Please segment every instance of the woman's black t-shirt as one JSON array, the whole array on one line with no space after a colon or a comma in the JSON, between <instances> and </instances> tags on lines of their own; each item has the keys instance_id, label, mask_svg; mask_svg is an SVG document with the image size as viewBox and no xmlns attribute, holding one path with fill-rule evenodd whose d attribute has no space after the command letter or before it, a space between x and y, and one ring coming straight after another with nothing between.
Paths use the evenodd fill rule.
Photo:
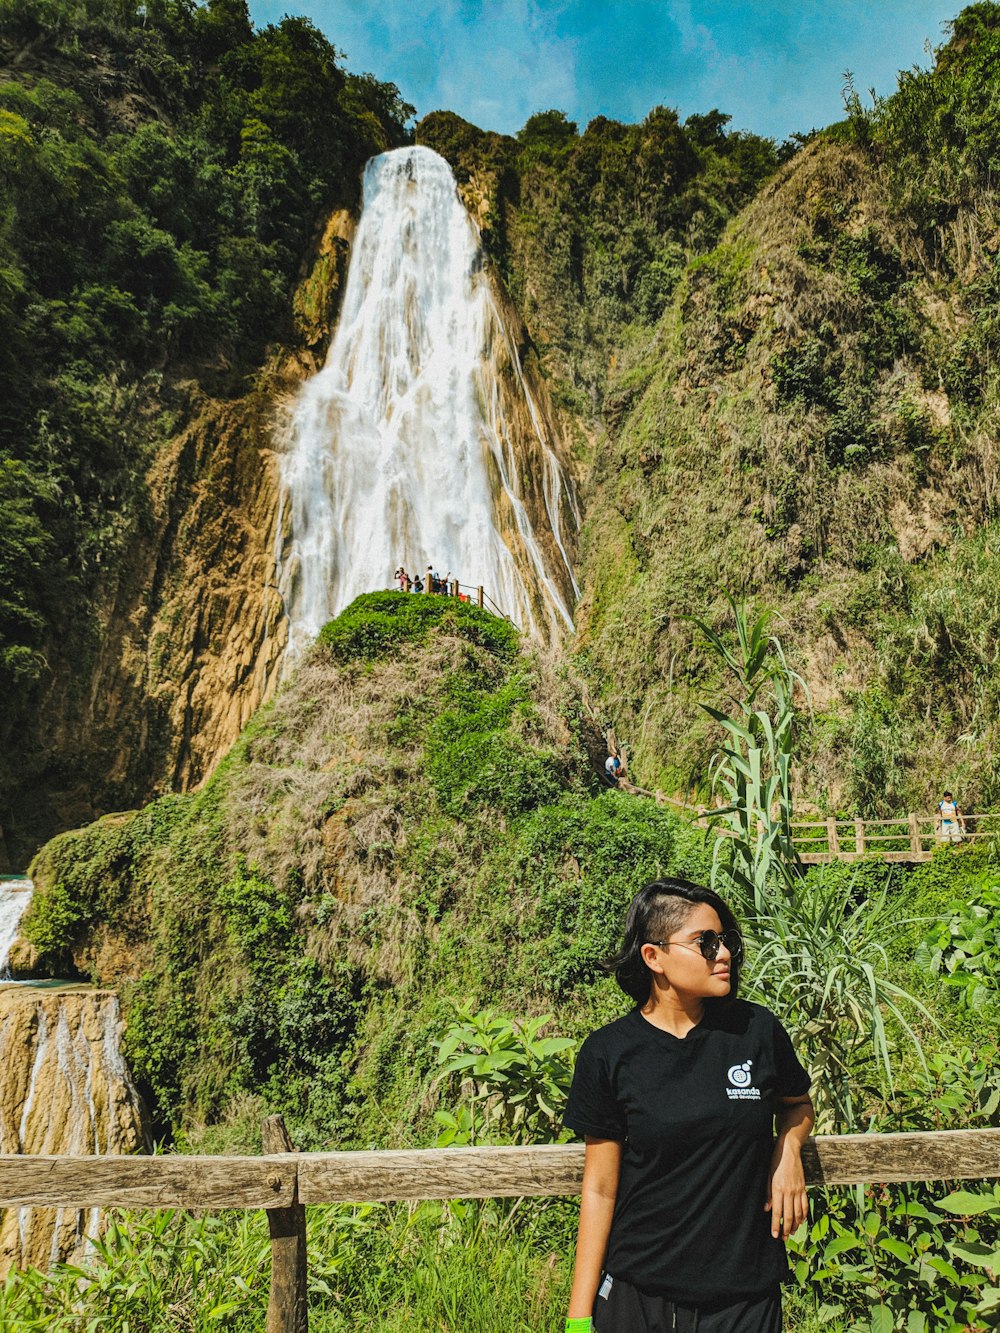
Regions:
<instances>
[{"instance_id":1,"label":"woman's black t-shirt","mask_svg":"<svg viewBox=\"0 0 1000 1333\"><path fill-rule=\"evenodd\" d=\"M701 1022L681 1040L649 1023L637 1009L588 1036L579 1052L564 1120L567 1126L581 1135L621 1141L625 1148L605 1263L606 1271L646 1291L692 1305L755 1296L787 1278L788 1270L783 1241L771 1237L771 1215L765 1211L777 1098L805 1095L811 1083L779 1021L764 1007L739 1000L707 1007Z\"/></svg>"}]
</instances>

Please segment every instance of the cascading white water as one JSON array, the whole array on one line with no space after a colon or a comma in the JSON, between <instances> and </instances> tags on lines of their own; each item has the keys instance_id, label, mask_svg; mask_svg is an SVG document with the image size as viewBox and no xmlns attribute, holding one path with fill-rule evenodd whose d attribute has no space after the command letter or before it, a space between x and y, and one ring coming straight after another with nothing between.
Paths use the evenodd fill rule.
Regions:
<instances>
[{"instance_id":1,"label":"cascading white water","mask_svg":"<svg viewBox=\"0 0 1000 1333\"><path fill-rule=\"evenodd\" d=\"M389 586L399 564L422 576L427 565L465 584L482 587L519 626L549 637L573 627L567 598L576 590L559 522L564 498L573 514L576 504L544 433L516 352L489 287L478 234L459 198L449 164L426 147L410 147L380 155L365 168L363 212L354 244L340 319L324 369L304 385L294 408L287 451L282 458L282 511L278 526L279 581L289 619L289 660L293 659L324 624L359 594ZM530 458L519 457L495 366L499 356L511 371L528 423ZM526 502L524 470L534 467L550 532L535 532Z\"/></svg>"},{"instance_id":2,"label":"cascading white water","mask_svg":"<svg viewBox=\"0 0 1000 1333\"><path fill-rule=\"evenodd\" d=\"M10 952L17 938L21 919L31 900L33 889L32 881L26 877L0 878L0 978L8 977Z\"/></svg>"}]
</instances>

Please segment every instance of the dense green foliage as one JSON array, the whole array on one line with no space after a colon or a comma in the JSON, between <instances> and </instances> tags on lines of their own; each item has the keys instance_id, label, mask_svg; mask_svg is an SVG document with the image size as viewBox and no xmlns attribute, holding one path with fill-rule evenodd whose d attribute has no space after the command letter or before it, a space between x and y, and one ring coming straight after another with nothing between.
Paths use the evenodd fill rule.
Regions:
<instances>
[{"instance_id":1,"label":"dense green foliage","mask_svg":"<svg viewBox=\"0 0 1000 1333\"><path fill-rule=\"evenodd\" d=\"M404 644L422 643L432 628L444 624L472 642L488 648L498 656L508 657L517 652L518 636L513 626L493 615L458 599L433 595L402 594L390 591L365 594L356 599L344 612L321 629L319 640L335 662L345 662L360 659L372 661L392 655Z\"/></svg>"},{"instance_id":2,"label":"dense green foliage","mask_svg":"<svg viewBox=\"0 0 1000 1333\"><path fill-rule=\"evenodd\" d=\"M1000 997L1000 954L995 945L995 923L1000 901L1000 888L995 875L987 872L966 898L952 901L927 933L916 954L917 961L946 984L957 990L959 1004L977 1010L996 1005Z\"/></svg>"},{"instance_id":3,"label":"dense green foliage","mask_svg":"<svg viewBox=\"0 0 1000 1333\"><path fill-rule=\"evenodd\" d=\"M0 9L0 373L5 389L0 425L0 684L5 700L0 736L4 748L54 673L84 680L97 633L96 612L148 510L145 473L159 446L182 426L197 386L230 391L262 361L268 343L293 340L292 293L317 223L333 207L357 204L362 164L370 155L403 141L407 108L394 86L344 72L333 47L306 19L288 17L255 32L241 0L142 5L98 0L12 0Z\"/></svg>"},{"instance_id":4,"label":"dense green foliage","mask_svg":"<svg viewBox=\"0 0 1000 1333\"><path fill-rule=\"evenodd\" d=\"M602 788L586 754L580 702L570 685L521 652L507 623L447 599L388 593L360 598L324 630L310 660L275 703L257 715L234 751L202 791L160 799L135 814L111 817L49 843L34 867L38 888L24 928L50 973L92 967L92 941L112 934L123 976L103 972L98 980L119 985L128 1011L128 1058L161 1126L189 1136L248 1102L283 1110L305 1143L420 1142L435 1133L423 1082L451 1000L577 1004L580 1025L617 1002L600 971L628 900L644 880L671 867L697 874L708 870L703 838L657 807Z\"/></svg>"},{"instance_id":5,"label":"dense green foliage","mask_svg":"<svg viewBox=\"0 0 1000 1333\"><path fill-rule=\"evenodd\" d=\"M562 1251L569 1218L566 1206L534 1211L474 1203L417 1207L313 1208L308 1213L309 1274L309 1326L318 1333L351 1333L361 1324L383 1333L439 1333L443 1316L451 1327L473 1333L507 1333L511 1328L536 1333L566 1298L568 1272ZM264 1333L270 1246L262 1212L194 1217L168 1211L156 1215L120 1214L87 1267L59 1266L49 1274L13 1271L0 1290L0 1325L24 1333L40 1333L52 1329L126 1328L132 1333L216 1333Z\"/></svg>"},{"instance_id":6,"label":"dense green foliage","mask_svg":"<svg viewBox=\"0 0 1000 1333\"><path fill-rule=\"evenodd\" d=\"M311 657L205 787L54 840L37 861L37 893L26 928L48 965L87 967L102 941L100 981L117 984L128 1012L127 1056L163 1130L200 1151L256 1147L262 1113L282 1110L303 1147L543 1141L557 1136L573 1048L589 1028L622 1012L626 1002L603 968L633 893L645 880L671 871L707 881L714 861L705 834L645 799L595 784L582 708L571 682L524 654L503 632L485 646L482 621L441 600L392 593L361 599L325 630ZM766 913L740 902L751 944L750 993L776 1006L790 1025L837 1126L891 1129L994 1125L1000 1120L994 1025L988 1011L964 1004L961 988L941 989L922 943L956 897L975 905L996 895L996 873L985 847L947 847L916 872L872 862L813 871L792 901L773 900ZM487 1333L501 1316L535 1328L564 1304L573 1222L571 1204L525 1204L497 1205L317 1212L313 1306L318 1327L340 1328L363 1314L377 1328L432 1327L443 1316ZM816 1193L810 1222L793 1245L801 1285L788 1326L806 1330L818 1308L826 1325L909 1331L908 1290L928 1286L924 1333L940 1333L987 1301L995 1221L992 1195L957 1215L946 1188ZM225 1315L236 1328L259 1328L261 1301L253 1227L165 1220L152 1247L140 1220L113 1234L97 1261L102 1296L153 1328L167 1298L196 1329L223 1318L218 1300L173 1253L182 1244L231 1275ZM2 1299L33 1319L83 1299L65 1272L13 1282ZM976 962L983 976L996 974L988 936ZM504 1270L503 1285L484 1307L482 1281ZM892 1008L904 988L928 1007ZM386 649L385 620L409 627Z\"/></svg>"}]
</instances>

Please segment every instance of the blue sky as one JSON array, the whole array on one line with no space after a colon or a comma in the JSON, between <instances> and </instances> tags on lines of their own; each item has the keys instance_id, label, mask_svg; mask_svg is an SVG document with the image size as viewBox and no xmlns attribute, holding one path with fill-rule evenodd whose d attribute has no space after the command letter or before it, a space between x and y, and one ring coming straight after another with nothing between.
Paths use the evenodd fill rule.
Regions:
<instances>
[{"instance_id":1,"label":"blue sky","mask_svg":"<svg viewBox=\"0 0 1000 1333\"><path fill-rule=\"evenodd\" d=\"M943 41L942 24L961 10L960 0L771 0L454 0L250 0L252 18L259 25L278 20L283 13L307 14L345 55L347 68L395 82L420 115L439 108L451 109L483 128L514 133L534 111L558 107L583 126L596 114L633 122L657 104L676 107L683 116L717 107L733 116L733 126L781 138L842 118L842 72L852 70L859 91L892 92L897 70L928 62L925 43Z\"/></svg>"}]
</instances>

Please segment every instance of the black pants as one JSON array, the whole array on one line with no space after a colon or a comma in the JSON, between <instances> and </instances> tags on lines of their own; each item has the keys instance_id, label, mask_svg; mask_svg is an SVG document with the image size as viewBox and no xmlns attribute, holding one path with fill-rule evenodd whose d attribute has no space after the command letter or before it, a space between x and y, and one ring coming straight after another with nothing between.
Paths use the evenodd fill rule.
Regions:
<instances>
[{"instance_id":1,"label":"black pants","mask_svg":"<svg viewBox=\"0 0 1000 1333\"><path fill-rule=\"evenodd\" d=\"M676 1303L664 1297L645 1293L619 1279L613 1279L606 1297L598 1295L593 1311L594 1333L781 1333L782 1324L780 1287L764 1295L727 1304L707 1303L696 1307ZM606 1277L601 1289L606 1288Z\"/></svg>"}]
</instances>

